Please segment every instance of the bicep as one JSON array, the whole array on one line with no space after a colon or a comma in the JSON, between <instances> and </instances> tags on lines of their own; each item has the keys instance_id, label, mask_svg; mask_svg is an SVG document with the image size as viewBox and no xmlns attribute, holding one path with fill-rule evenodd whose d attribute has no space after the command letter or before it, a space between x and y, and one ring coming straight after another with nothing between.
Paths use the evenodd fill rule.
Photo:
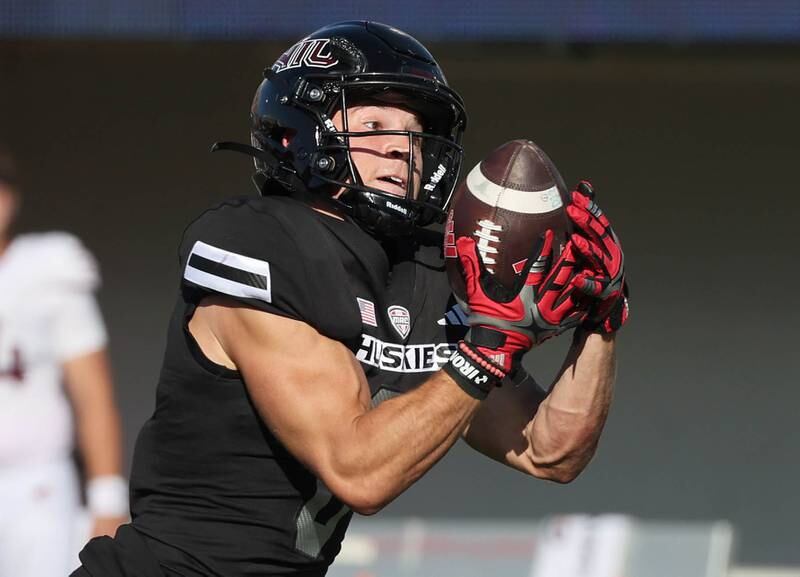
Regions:
<instances>
[{"instance_id":1,"label":"bicep","mask_svg":"<svg viewBox=\"0 0 800 577\"><path fill-rule=\"evenodd\" d=\"M240 372L263 421L293 455L323 479L331 468L336 446L343 443L357 419L369 409L370 397L366 378L357 360L344 345L322 335L306 323L242 306L216 306L214 331L222 347Z\"/></svg>"},{"instance_id":2,"label":"bicep","mask_svg":"<svg viewBox=\"0 0 800 577\"><path fill-rule=\"evenodd\" d=\"M92 408L108 407L113 408L113 390L111 373L107 354L104 348L73 357L62 363L62 368L65 388L76 411L80 415Z\"/></svg>"},{"instance_id":3,"label":"bicep","mask_svg":"<svg viewBox=\"0 0 800 577\"><path fill-rule=\"evenodd\" d=\"M102 315L93 294L87 291L63 291L52 302L54 311L50 334L52 341L53 352L60 361L66 390L75 408L79 412L85 406L99 406L108 404L113 396L109 363L106 348L107 337Z\"/></svg>"}]
</instances>

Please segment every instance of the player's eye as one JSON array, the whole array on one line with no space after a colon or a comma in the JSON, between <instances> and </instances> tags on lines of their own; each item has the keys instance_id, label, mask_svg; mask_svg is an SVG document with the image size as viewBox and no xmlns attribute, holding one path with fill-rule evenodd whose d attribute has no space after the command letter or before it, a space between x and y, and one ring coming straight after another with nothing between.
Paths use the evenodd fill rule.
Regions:
<instances>
[{"instance_id":1,"label":"player's eye","mask_svg":"<svg viewBox=\"0 0 800 577\"><path fill-rule=\"evenodd\" d=\"M379 130L380 123L379 122L374 120L369 120L371 121L366 121L362 122L363 126L370 130Z\"/></svg>"}]
</instances>

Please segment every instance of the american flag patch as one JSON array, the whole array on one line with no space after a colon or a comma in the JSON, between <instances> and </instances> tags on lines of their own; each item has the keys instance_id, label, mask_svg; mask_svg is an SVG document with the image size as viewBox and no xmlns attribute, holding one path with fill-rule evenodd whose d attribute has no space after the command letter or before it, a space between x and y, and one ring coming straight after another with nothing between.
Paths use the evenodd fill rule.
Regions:
<instances>
[{"instance_id":1,"label":"american flag patch","mask_svg":"<svg viewBox=\"0 0 800 577\"><path fill-rule=\"evenodd\" d=\"M360 311L363 324L378 327L377 323L375 307L374 303L368 300L357 297L357 301Z\"/></svg>"}]
</instances>

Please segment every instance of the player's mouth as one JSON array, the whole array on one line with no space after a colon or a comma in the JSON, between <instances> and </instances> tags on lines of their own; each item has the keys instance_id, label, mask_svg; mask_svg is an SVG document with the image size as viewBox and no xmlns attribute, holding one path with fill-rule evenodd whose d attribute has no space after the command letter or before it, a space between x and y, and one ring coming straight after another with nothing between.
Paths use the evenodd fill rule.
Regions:
<instances>
[{"instance_id":1,"label":"player's mouth","mask_svg":"<svg viewBox=\"0 0 800 577\"><path fill-rule=\"evenodd\" d=\"M397 196L405 196L407 191L405 178L395 175L385 175L377 178L377 182L380 184L374 188L381 190Z\"/></svg>"}]
</instances>

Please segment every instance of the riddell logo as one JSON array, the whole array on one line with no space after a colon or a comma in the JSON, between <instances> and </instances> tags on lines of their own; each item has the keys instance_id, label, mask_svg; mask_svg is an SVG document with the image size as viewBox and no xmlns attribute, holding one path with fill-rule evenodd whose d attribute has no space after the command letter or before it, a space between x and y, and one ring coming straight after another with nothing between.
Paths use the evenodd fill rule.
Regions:
<instances>
[{"instance_id":1,"label":"riddell logo","mask_svg":"<svg viewBox=\"0 0 800 577\"><path fill-rule=\"evenodd\" d=\"M439 164L437 168L431 176L429 182L423 186L423 189L430 192L434 190L436 186L441 180L446 173L446 168L443 164Z\"/></svg>"},{"instance_id":2,"label":"riddell logo","mask_svg":"<svg viewBox=\"0 0 800 577\"><path fill-rule=\"evenodd\" d=\"M392 201L387 201L386 204L387 207L397 211L405 215L407 214L408 210L404 207L391 202Z\"/></svg>"}]
</instances>

